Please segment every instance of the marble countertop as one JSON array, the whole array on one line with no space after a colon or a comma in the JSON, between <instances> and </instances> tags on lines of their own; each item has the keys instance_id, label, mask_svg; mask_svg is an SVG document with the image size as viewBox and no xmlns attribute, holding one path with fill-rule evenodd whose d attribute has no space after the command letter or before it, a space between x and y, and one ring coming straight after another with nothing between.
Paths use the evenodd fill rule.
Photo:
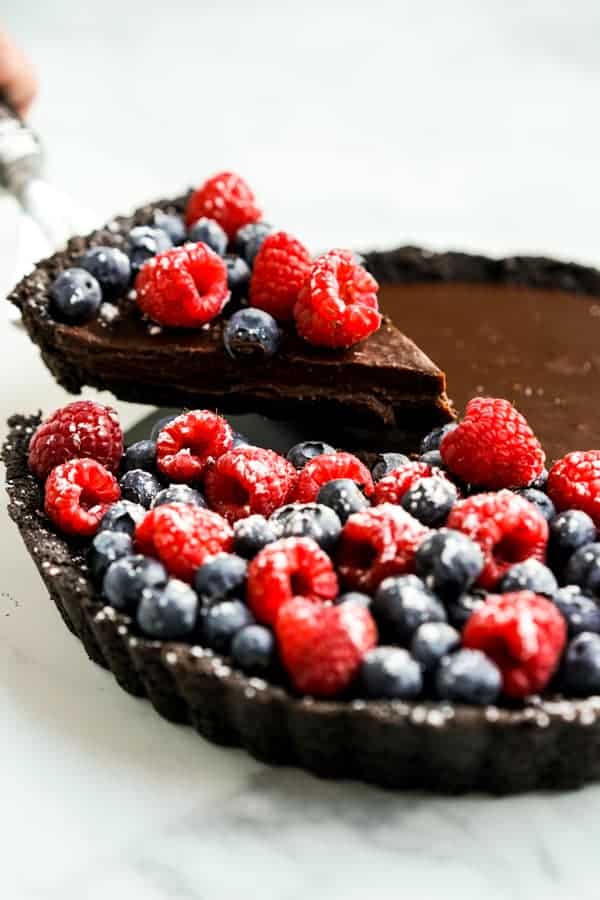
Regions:
<instances>
[{"instance_id":1,"label":"marble countertop","mask_svg":"<svg viewBox=\"0 0 600 900\"><path fill-rule=\"evenodd\" d=\"M49 172L56 183L103 218L154 196L172 193L225 165L239 169L256 187L271 217L314 245L388 245L407 241L491 252L540 251L592 262L599 260L597 173L600 127L596 111L600 74L597 44L600 9L592 0L537 0L501 7L489 0L354 3L222 0L203 4L129 2L26 4L4 0L1 17L31 53L41 72L43 92L33 120L48 144ZM271 769L234 750L224 750L158 718L149 705L120 692L109 675L89 662L52 607L2 503L0 590L0 776L1 896L7 900L154 900L259 897L272 900L432 897L597 900L599 868L596 829L600 824L600 786L562 795L444 798L417 793L395 794L356 784L326 783L295 770ZM0 421L16 411L50 410L65 401L23 333L2 318L0 322ZM126 425L138 418L142 408L117 403ZM18 265L38 251L28 242ZM0 260L1 269L15 269L16 260Z\"/></svg>"}]
</instances>

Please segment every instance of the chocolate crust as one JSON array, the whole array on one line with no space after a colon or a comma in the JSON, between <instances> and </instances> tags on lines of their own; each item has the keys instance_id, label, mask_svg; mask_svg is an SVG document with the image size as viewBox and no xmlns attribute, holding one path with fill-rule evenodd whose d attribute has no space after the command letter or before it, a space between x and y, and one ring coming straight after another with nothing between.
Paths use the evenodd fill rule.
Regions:
<instances>
[{"instance_id":1,"label":"chocolate crust","mask_svg":"<svg viewBox=\"0 0 600 900\"><path fill-rule=\"evenodd\" d=\"M57 535L41 509L41 487L27 471L27 446L41 416L12 416L3 454L7 469L8 508L52 598L67 626L82 642L89 657L110 670L123 689L136 696L146 696L161 715L172 721L191 724L201 735L215 743L241 747L267 763L299 765L323 777L359 779L392 788L424 788L450 794L474 790L503 794L538 789L575 788L600 776L600 696L577 700L533 698L524 708L470 707L431 702L416 703L367 701L326 702L294 697L281 688L236 672L229 661L197 646L152 641L136 636L130 619L105 606L90 582L80 546Z\"/></svg>"}]
</instances>

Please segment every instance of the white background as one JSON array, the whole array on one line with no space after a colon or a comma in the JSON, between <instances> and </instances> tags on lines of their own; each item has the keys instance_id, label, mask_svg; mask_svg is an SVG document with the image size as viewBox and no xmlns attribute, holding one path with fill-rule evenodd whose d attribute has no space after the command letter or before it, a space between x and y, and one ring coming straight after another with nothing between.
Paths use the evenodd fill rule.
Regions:
<instances>
[{"instance_id":1,"label":"white background","mask_svg":"<svg viewBox=\"0 0 600 900\"><path fill-rule=\"evenodd\" d=\"M368 2L153 2L3 0L0 17L31 55L40 73L42 92L33 120L46 142L53 181L102 218L185 187L226 166L240 171L253 184L271 221L296 233L314 247L345 244L361 247L411 242L492 252L540 251L596 263L600 257L598 197L600 50L600 4L574 0ZM189 731L162 722L146 704L122 694L106 674L88 662L45 598L36 574L3 510L0 539L0 895L7 900L129 898L234 898L378 897L597 898L599 791L501 800L474 798L455 800L383 793L365 787L324 784L294 771L271 771L239 753L211 747ZM65 400L22 333L1 322L0 412L50 410ZM140 411L119 405L127 424Z\"/></svg>"}]
</instances>

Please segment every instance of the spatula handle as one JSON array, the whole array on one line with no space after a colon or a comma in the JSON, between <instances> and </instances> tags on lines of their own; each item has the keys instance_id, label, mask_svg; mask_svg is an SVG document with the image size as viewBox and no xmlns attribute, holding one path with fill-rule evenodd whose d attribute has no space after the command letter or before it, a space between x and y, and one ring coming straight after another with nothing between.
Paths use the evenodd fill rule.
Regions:
<instances>
[{"instance_id":1,"label":"spatula handle","mask_svg":"<svg viewBox=\"0 0 600 900\"><path fill-rule=\"evenodd\" d=\"M21 193L25 185L32 179L40 175L42 167L42 154L40 141L35 134L17 114L0 94L0 186L17 195Z\"/></svg>"}]
</instances>

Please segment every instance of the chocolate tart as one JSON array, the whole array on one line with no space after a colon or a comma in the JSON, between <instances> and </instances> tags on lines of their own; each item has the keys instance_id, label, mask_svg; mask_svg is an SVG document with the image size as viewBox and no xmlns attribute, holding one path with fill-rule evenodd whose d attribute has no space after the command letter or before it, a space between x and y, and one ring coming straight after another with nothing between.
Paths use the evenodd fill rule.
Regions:
<instances>
[{"instance_id":1,"label":"chocolate tart","mask_svg":"<svg viewBox=\"0 0 600 900\"><path fill-rule=\"evenodd\" d=\"M41 417L15 415L11 420L3 454L7 469L9 510L51 596L68 628L81 640L90 659L111 670L120 686L133 696L146 696L161 715L172 722L191 724L203 737L219 744L243 747L257 758L269 763L299 765L323 777L359 779L392 788L425 788L446 793L480 790L501 794L537 789L573 788L600 776L600 696L577 700L532 698L521 708L455 706L436 702L317 701L311 698L296 698L282 688L234 671L229 661L199 646L147 640L136 634L130 619L105 605L90 583L81 545L57 536L42 510L41 486L27 471L27 450L30 437Z\"/></svg>"},{"instance_id":2,"label":"chocolate tart","mask_svg":"<svg viewBox=\"0 0 600 900\"><path fill-rule=\"evenodd\" d=\"M20 282L9 297L21 310L23 323L56 380L69 391L77 394L85 384L109 391L122 400L158 405L194 408L215 408L224 413L248 412L307 421L325 439L338 443L417 449L420 435L454 418L445 391L445 375L418 346L386 317L380 330L355 347L343 352L312 347L296 335L294 328L284 326L282 346L275 356L260 363L233 361L224 350L222 333L229 307L208 326L198 330L164 329L143 319L133 300L123 297L117 305L106 305L97 320L80 326L61 325L48 314L48 290L57 273L74 264L85 249L98 244L123 247L131 227L152 223L156 211L183 212L186 197L142 207L131 216L115 218L108 226L85 237L71 239L66 250L40 262L30 274Z\"/></svg>"}]
</instances>

